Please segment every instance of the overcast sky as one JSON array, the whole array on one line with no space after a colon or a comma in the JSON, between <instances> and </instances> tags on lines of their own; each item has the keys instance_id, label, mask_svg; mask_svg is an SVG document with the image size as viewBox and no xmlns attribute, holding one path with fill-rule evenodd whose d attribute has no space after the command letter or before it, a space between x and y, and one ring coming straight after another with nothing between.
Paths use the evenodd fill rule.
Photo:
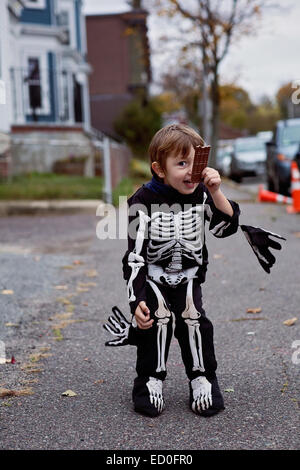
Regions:
<instances>
[{"instance_id":1,"label":"overcast sky","mask_svg":"<svg viewBox=\"0 0 300 470\"><path fill-rule=\"evenodd\" d=\"M300 0L274 0L274 2L284 7L284 11L274 12L265 16L262 21L257 34L253 36L243 38L237 45L232 45L228 55L222 64L221 70L221 79L222 83L233 81L247 90L252 100L257 101L263 94L273 98L280 86L289 81L300 80ZM129 9L126 0L84 0L84 14L123 12ZM158 23L150 16L148 22L150 43L155 53L156 38L162 33L158 28ZM151 60L154 77L158 76L159 69L167 63L160 54L153 53Z\"/></svg>"}]
</instances>

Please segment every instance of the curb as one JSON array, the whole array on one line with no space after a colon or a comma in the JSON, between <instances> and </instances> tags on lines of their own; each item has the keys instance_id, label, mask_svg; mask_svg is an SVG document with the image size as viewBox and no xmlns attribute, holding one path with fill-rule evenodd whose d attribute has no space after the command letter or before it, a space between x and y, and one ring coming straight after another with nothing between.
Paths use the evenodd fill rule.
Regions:
<instances>
[{"instance_id":1,"label":"curb","mask_svg":"<svg viewBox=\"0 0 300 470\"><path fill-rule=\"evenodd\" d=\"M63 214L80 212L93 213L96 215L96 210L106 204L101 200L46 200L30 201L23 200L19 201L0 201L0 217L15 215L29 215L51 213L59 213Z\"/></svg>"}]
</instances>

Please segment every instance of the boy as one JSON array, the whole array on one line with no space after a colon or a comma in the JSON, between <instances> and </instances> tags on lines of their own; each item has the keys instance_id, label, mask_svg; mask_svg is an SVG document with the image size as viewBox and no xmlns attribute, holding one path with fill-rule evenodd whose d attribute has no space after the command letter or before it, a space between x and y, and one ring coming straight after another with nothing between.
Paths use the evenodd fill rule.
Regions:
<instances>
[{"instance_id":1,"label":"boy","mask_svg":"<svg viewBox=\"0 0 300 470\"><path fill-rule=\"evenodd\" d=\"M208 262L208 255L205 240L204 226L206 221L213 235L220 238L235 234L239 225L239 207L235 202L227 200L220 188L221 182L219 174L215 169L207 167L202 171L203 183L191 183L191 176L195 147L205 145L203 140L192 128L182 125L169 125L155 133L149 148L153 180L142 186L128 201L129 210L128 249L123 258L123 274L126 281L130 308L138 327L136 331L137 356L136 369L137 373L132 394L135 411L152 416L158 416L164 408L163 382L166 377L166 365L172 333L173 316L175 323L174 334L180 345L182 357L190 387L190 407L195 413L206 417L215 414L225 408L215 372L217 367L214 350L212 324L206 316L202 306L201 285L204 281Z\"/></svg>"}]
</instances>

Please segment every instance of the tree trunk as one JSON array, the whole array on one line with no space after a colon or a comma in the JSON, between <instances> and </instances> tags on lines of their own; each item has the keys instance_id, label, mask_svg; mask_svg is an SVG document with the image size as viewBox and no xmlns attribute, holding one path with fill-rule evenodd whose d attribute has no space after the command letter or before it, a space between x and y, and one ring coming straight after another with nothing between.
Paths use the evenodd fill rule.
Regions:
<instances>
[{"instance_id":1,"label":"tree trunk","mask_svg":"<svg viewBox=\"0 0 300 470\"><path fill-rule=\"evenodd\" d=\"M211 110L209 92L208 76L207 72L204 66L204 71L202 81L202 104L201 108L202 124L202 136L207 144L209 144L211 140Z\"/></svg>"},{"instance_id":2,"label":"tree trunk","mask_svg":"<svg viewBox=\"0 0 300 470\"><path fill-rule=\"evenodd\" d=\"M211 150L209 162L209 165L214 168L216 167L217 153L217 148L219 137L219 131L220 109L220 98L219 85L218 66L216 66L213 71L213 79L211 85L212 114L212 122L211 145L212 147Z\"/></svg>"}]
</instances>

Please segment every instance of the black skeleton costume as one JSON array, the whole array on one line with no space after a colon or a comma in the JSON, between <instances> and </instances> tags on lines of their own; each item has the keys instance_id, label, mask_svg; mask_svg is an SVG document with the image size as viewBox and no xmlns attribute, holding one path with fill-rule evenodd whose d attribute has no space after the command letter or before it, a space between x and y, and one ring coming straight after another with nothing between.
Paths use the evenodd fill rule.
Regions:
<instances>
[{"instance_id":1,"label":"black skeleton costume","mask_svg":"<svg viewBox=\"0 0 300 470\"><path fill-rule=\"evenodd\" d=\"M190 406L193 411L205 416L209 416L223 409L224 405L216 375L217 364L214 351L213 336L213 327L202 306L201 284L205 281L208 259L208 255L205 240L205 223L213 235L219 238L227 237L237 232L239 225L239 207L237 203L230 201L233 211L232 217L217 209L208 190L201 182L192 194L184 195L173 188L162 183L154 176L151 182L143 186L132 196L128 199L129 217L128 234L128 249L123 258L123 274L127 284L127 290L130 309L133 316L140 301L144 300L154 321L152 327L146 330L134 328L117 308L113 308L114 316L109 316L109 322L103 327L117 338L107 342L109 346L132 344L137 345L137 361L136 365L137 377L134 382L133 395L135 410L153 416L158 415L164 408L162 384L166 376L166 366L169 348L174 326L174 334L179 343L183 361L190 385ZM281 248L280 244L268 239L269 235L281 238L281 236L253 227L243 225L241 228L263 268L268 272L276 260L268 250L268 246L277 249Z\"/></svg>"}]
</instances>

